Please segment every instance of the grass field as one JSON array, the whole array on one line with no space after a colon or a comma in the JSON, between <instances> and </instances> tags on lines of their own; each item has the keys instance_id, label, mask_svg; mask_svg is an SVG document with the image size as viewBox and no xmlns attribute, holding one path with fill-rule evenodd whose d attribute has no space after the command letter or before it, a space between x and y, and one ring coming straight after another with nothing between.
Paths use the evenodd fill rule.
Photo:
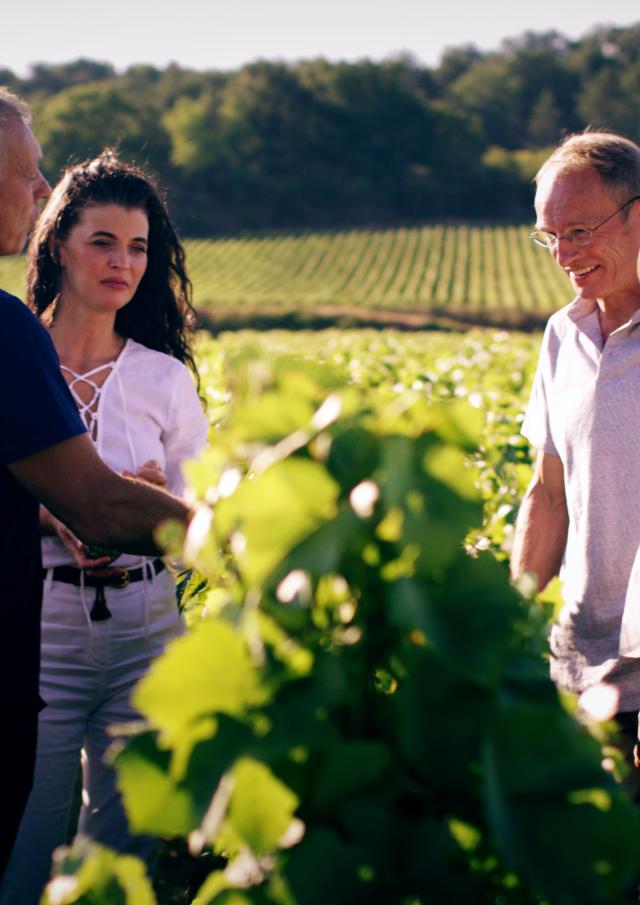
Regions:
<instances>
[{"instance_id":1,"label":"grass field","mask_svg":"<svg viewBox=\"0 0 640 905\"><path fill-rule=\"evenodd\" d=\"M545 250L533 245L528 238L528 226L451 226L437 225L414 228L329 232L185 241L196 306L207 323L228 326L284 324L288 325L341 322L354 324L382 322L419 327L435 321L523 326L540 325L552 311L571 300L571 287ZM23 296L25 264L21 256L0 260L0 287Z\"/></svg>"}]
</instances>

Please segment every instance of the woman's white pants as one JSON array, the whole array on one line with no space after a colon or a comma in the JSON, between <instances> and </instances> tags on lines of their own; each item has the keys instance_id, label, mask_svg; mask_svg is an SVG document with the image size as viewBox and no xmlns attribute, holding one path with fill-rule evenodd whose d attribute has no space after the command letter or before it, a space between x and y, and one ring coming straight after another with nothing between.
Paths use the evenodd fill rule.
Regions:
<instances>
[{"instance_id":1,"label":"woman's white pants","mask_svg":"<svg viewBox=\"0 0 640 905\"><path fill-rule=\"evenodd\" d=\"M7 870L0 886L0 905L37 905L49 876L53 849L67 842L71 805L82 750L83 798L77 831L119 851L135 854L152 863L158 841L150 837L130 835L116 784L115 771L104 762L105 752L114 743L107 727L140 718L130 702L132 688L170 639L182 633L183 627L176 605L174 580L167 570L122 589L105 588L106 601L113 618L91 624L87 618L96 590L84 588L84 607L80 588L51 580L51 571L46 575L43 607L41 680L40 693L47 705L40 715L34 784Z\"/></svg>"}]
</instances>

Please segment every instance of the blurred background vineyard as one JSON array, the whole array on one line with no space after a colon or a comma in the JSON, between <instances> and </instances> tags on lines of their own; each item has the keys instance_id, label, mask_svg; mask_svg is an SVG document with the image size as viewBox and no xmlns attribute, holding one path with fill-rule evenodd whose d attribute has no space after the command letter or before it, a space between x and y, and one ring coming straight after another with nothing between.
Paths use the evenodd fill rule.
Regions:
<instances>
[{"instance_id":1,"label":"blurred background vineyard","mask_svg":"<svg viewBox=\"0 0 640 905\"><path fill-rule=\"evenodd\" d=\"M541 326L550 313L571 299L570 284L548 254L528 239L528 228L521 226L435 226L378 230L324 231L202 240L186 240L187 261L194 289L194 303L204 324L213 327L245 326L304 325L321 319L329 323L382 323L418 327L434 324L470 323L515 326ZM0 285L19 296L24 293L25 261L20 257L0 259Z\"/></svg>"}]
</instances>

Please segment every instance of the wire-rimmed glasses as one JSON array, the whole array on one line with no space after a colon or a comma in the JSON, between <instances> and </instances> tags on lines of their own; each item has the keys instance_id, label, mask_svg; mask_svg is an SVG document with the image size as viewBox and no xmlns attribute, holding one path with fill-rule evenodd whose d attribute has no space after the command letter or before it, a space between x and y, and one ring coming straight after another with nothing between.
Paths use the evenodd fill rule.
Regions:
<instances>
[{"instance_id":1,"label":"wire-rimmed glasses","mask_svg":"<svg viewBox=\"0 0 640 905\"><path fill-rule=\"evenodd\" d=\"M591 228L581 226L572 228L565 235L559 236L543 230L535 230L529 234L529 238L539 245L548 249L552 249L563 239L579 246L586 246L592 241L594 233L601 227L635 201L640 199L640 195L636 195L631 198L620 207L595 226Z\"/></svg>"}]
</instances>

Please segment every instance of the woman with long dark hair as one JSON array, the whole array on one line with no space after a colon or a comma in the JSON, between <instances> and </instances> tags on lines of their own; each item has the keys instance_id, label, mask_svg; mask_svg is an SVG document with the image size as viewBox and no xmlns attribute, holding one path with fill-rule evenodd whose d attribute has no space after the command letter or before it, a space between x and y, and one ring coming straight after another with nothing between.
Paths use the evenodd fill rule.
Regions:
<instances>
[{"instance_id":1,"label":"woman with long dark hair","mask_svg":"<svg viewBox=\"0 0 640 905\"><path fill-rule=\"evenodd\" d=\"M95 159L69 168L54 190L36 228L29 247L28 302L50 331L65 376L91 437L105 462L115 470L165 486L178 495L185 489L180 463L200 453L206 441L207 423L196 387L197 375L190 343L194 317L183 251L157 189L147 175L107 150ZM87 549L61 522L42 510L44 585L40 695L48 706L41 712L35 782L3 885L2 904L36 905L49 874L52 849L66 841L81 748L83 767L83 802L77 830L103 844L152 860L156 843L149 838L130 835L112 769L103 760L112 739L106 728L139 717L129 701L132 688L167 642L183 630L176 604L174 580L163 561Z\"/></svg>"}]
</instances>

